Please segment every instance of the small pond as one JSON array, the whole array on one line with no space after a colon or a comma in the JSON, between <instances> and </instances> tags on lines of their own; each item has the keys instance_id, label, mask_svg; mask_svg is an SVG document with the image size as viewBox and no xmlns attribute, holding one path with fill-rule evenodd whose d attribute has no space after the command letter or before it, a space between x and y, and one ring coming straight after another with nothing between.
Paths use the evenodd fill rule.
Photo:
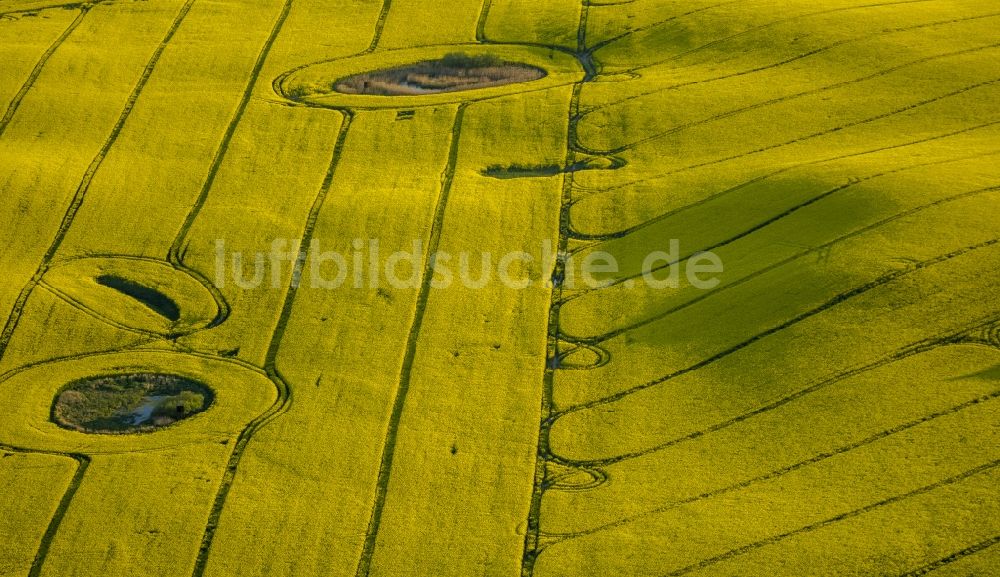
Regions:
<instances>
[{"instance_id":1,"label":"small pond","mask_svg":"<svg viewBox=\"0 0 1000 577\"><path fill-rule=\"evenodd\" d=\"M152 432L202 412L212 405L215 396L209 386L190 378L172 374L139 372L91 377L71 383L61 390L54 401L51 420L62 427L88 433L113 434Z\"/></svg>"}]
</instances>

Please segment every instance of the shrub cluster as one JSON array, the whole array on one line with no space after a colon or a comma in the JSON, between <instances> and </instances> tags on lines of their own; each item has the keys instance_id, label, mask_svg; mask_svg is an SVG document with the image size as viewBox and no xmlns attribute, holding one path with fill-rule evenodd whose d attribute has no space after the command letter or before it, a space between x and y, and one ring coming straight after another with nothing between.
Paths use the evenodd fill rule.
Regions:
<instances>
[{"instance_id":1,"label":"shrub cluster","mask_svg":"<svg viewBox=\"0 0 1000 577\"><path fill-rule=\"evenodd\" d=\"M105 433L139 431L166 425L204 410L212 401L212 393L209 388L195 381L175 375L151 373L133 373L95 377L81 380L71 384L59 393L52 408L52 420L62 426L81 431ZM152 411L152 420L148 423L136 423L134 413L140 406L159 399Z\"/></svg>"},{"instance_id":2,"label":"shrub cluster","mask_svg":"<svg viewBox=\"0 0 1000 577\"><path fill-rule=\"evenodd\" d=\"M503 66L505 63L502 59L495 55L489 54L471 55L461 52L453 52L445 55L439 62L440 66L449 68L464 69L471 69L495 67Z\"/></svg>"},{"instance_id":3,"label":"shrub cluster","mask_svg":"<svg viewBox=\"0 0 1000 577\"><path fill-rule=\"evenodd\" d=\"M160 401L153 414L157 416L164 416L175 418L182 416L186 416L202 410L205 405L205 396L195 392L186 390L177 395L169 397Z\"/></svg>"}]
</instances>

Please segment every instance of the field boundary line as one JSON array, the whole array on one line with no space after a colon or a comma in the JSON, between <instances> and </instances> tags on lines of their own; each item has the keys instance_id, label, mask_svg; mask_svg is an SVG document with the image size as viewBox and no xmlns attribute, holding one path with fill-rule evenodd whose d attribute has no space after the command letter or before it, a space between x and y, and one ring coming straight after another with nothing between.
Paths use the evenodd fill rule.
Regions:
<instances>
[{"instance_id":1,"label":"field boundary line","mask_svg":"<svg viewBox=\"0 0 1000 577\"><path fill-rule=\"evenodd\" d=\"M414 362L417 354L419 337L433 282L436 254L439 248L449 199L457 168L460 150L460 137L465 111L469 103L458 105L452 130L448 161L441 178L441 186L436 205L429 238L425 254L426 258L412 323L408 333L405 352L397 384L396 392L381 454L381 459L376 486L376 493L362 550L356 572L356 577L369 577L378 539L382 516L387 498L396 444L409 390Z\"/></svg>"},{"instance_id":2,"label":"field boundary line","mask_svg":"<svg viewBox=\"0 0 1000 577\"><path fill-rule=\"evenodd\" d=\"M551 278L551 291L547 331L547 345L546 364L543 376L541 400L539 410L539 433L535 451L535 473L525 533L520 577L533 577L538 556L543 549L541 527L542 505L544 494L553 484L549 474L549 462L545 429L555 413L554 396L554 376L560 357L560 312L562 304L563 284L567 263L561 258L555 262ZM575 164L580 153L577 126L580 121L580 102L584 87L596 77L599 66L593 56L593 51L587 49L587 33L591 6L587 0L581 0L576 34L577 42L577 56L585 70L585 77L574 83L568 111L565 166L571 166ZM567 252L571 235L570 213L573 203L575 172L563 172L562 188L559 208L558 249L563 255Z\"/></svg>"},{"instance_id":3,"label":"field boundary line","mask_svg":"<svg viewBox=\"0 0 1000 577\"><path fill-rule=\"evenodd\" d=\"M1000 119L989 122L911 141L830 157L792 164L766 174L760 175L682 206L674 208L641 222L618 231L592 234L579 232L571 225L571 232L573 240L588 241L596 241L591 246L603 241L621 238L676 215L719 199L749 186L763 182L773 177L787 173L797 169L822 165L848 159L857 158L892 150L905 148L969 133L1000 124ZM675 173L665 174L648 179L632 181L621 185L593 192L576 202L581 202L599 194L609 194L648 182L663 179Z\"/></svg>"},{"instance_id":4,"label":"field boundary line","mask_svg":"<svg viewBox=\"0 0 1000 577\"><path fill-rule=\"evenodd\" d=\"M744 349L761 340L778 333L794 325L831 309L844 302L895 281L908 275L982 249L1000 245L1000 237L971 245L966 246L920 262L906 268L894 271L836 295L820 305L758 333L741 342L687 367L653 380L598 399L578 404L558 412L553 417L553 421L566 415L613 403L626 397L703 368ZM601 465L605 461L584 461L579 464ZM1000 190L1000 187L992 187L989 191Z\"/></svg>"},{"instance_id":5,"label":"field boundary line","mask_svg":"<svg viewBox=\"0 0 1000 577\"><path fill-rule=\"evenodd\" d=\"M383 4L377 19L372 40L367 49L354 56L358 56L371 53L377 49L383 35L385 27L387 23L392 4L392 0L383 0Z\"/></svg>"},{"instance_id":6,"label":"field boundary line","mask_svg":"<svg viewBox=\"0 0 1000 577\"><path fill-rule=\"evenodd\" d=\"M943 335L915 342L901 348L894 353L872 363L844 371L786 395L767 404L698 430L642 450L629 452L610 458L583 460L565 459L553 453L549 448L549 436L553 423L563 415L585 409L569 409L555 416L544 431L546 451L552 460L565 466L603 467L646 456L657 452L728 428L762 414L772 411L822 389L841 381L915 355L943 346L968 342L965 337L970 331L988 326L996 322L997 317L991 316L984 322L976 321L971 327L967 325L957 330L947 331ZM698 363L700 369L707 364ZM601 399L595 403L603 404ZM680 375L671 375L672 379ZM683 369L679 374L686 374Z\"/></svg>"},{"instance_id":7,"label":"field boundary line","mask_svg":"<svg viewBox=\"0 0 1000 577\"><path fill-rule=\"evenodd\" d=\"M782 209L780 213L770 215L751 227L696 251L692 251L677 259L652 267L648 271L636 273L616 278L597 289L584 289L571 296L567 301L572 301L585 295L597 292L641 278L646 274L659 272L677 265L699 254L714 251L732 244L783 220L799 211L841 192L846 191L866 182L884 177L932 166L944 165L1000 155L1000 148L989 152L895 167L889 170L863 176L851 177L845 182L811 197L795 205ZM595 337L602 342L620 333L612 331ZM574 255L599 245L604 241L583 247L570 253ZM625 329L618 330L630 330L635 327L631 325Z\"/></svg>"},{"instance_id":8,"label":"field boundary line","mask_svg":"<svg viewBox=\"0 0 1000 577\"><path fill-rule=\"evenodd\" d=\"M63 455L71 458L77 462L77 469L52 518L43 536L27 577L40 577L48 552L62 522L83 480L91 461L90 457L82 454L67 454Z\"/></svg>"},{"instance_id":9,"label":"field boundary line","mask_svg":"<svg viewBox=\"0 0 1000 577\"><path fill-rule=\"evenodd\" d=\"M820 253L846 241L878 229L899 220L937 207L980 195L999 191L1000 186L993 186L960 193L917 206L857 229L827 242L807 249L757 270L733 282L705 292L699 296L627 326L592 337L581 337L560 333L561 338L567 342L584 345L598 345L629 332L657 322L708 299L743 285L759 277L796 261L808 255Z\"/></svg>"},{"instance_id":10,"label":"field boundary line","mask_svg":"<svg viewBox=\"0 0 1000 577\"><path fill-rule=\"evenodd\" d=\"M78 186L53 240L44 254L36 272L20 293L0 335L0 359L2 359L20 319L29 297L50 267L51 263L66 237L77 214L84 201L95 176L101 167L107 155L118 139L141 94L167 46L187 16L196 0L187 0L179 10L167 32L147 63L131 93L109 136L91 162Z\"/></svg>"},{"instance_id":11,"label":"field boundary line","mask_svg":"<svg viewBox=\"0 0 1000 577\"><path fill-rule=\"evenodd\" d=\"M286 293L279 318L266 354L263 370L278 391L277 399L271 407L248 424L240 433L228 460L226 468L207 520L192 577L202 577L206 572L213 542L229 495L234 484L240 463L247 447L255 434L275 419L289 410L293 401L292 389L276 366L283 335L290 318L298 291L297 276L304 266L308 253L302 250L296 259L293 271L293 278ZM309 246L314 233L319 214L331 189L335 174L338 168L352 123L353 117L345 113L327 172L310 210L303 232L303 246Z\"/></svg>"},{"instance_id":12,"label":"field boundary line","mask_svg":"<svg viewBox=\"0 0 1000 577\"><path fill-rule=\"evenodd\" d=\"M978 15L924 23L890 29L886 29L856 37L844 39L825 45L767 65L704 79L687 81L631 95L605 104L589 107L581 116L585 117L596 112L621 105L628 102L667 91L701 84L705 84L779 68L788 64L847 45L872 40L883 36L916 30L989 18L1000 16L1000 11Z\"/></svg>"},{"instance_id":13,"label":"field boundary line","mask_svg":"<svg viewBox=\"0 0 1000 577\"><path fill-rule=\"evenodd\" d=\"M994 460L956 475L870 504L814 523L736 548L719 555L698 562L668 573L663 577L678 577L748 553L761 548L778 543L792 537L812 532L837 523L858 517L881 508L905 501L963 481L981 474L987 473L1000 466L1000 460Z\"/></svg>"},{"instance_id":14,"label":"field boundary line","mask_svg":"<svg viewBox=\"0 0 1000 577\"><path fill-rule=\"evenodd\" d=\"M290 13L294 0L284 0L281 10L268 36L259 52L245 89L227 128L214 155L208 172L198 196L176 235L168 251L167 260L179 270L183 270L201 280L203 284L210 285L201 273L184 265L183 260L188 233L205 205L218 173L226 157L235 134L252 98L267 58ZM218 326L228 318L228 310L219 315L208 328Z\"/></svg>"},{"instance_id":15,"label":"field boundary line","mask_svg":"<svg viewBox=\"0 0 1000 577\"><path fill-rule=\"evenodd\" d=\"M936 420L1000 398L1000 389L991 393L979 396L945 409L939 410L879 432L854 442L819 453L803 460L733 484L672 502L666 505L634 514L624 518L589 529L554 536L561 542L629 525L641 519L662 513L679 507L696 503L738 491L760 483L775 480L785 475L878 442L885 439ZM824 386L838 382L937 348L933 347L925 350L913 351L872 364L862 370L853 371L845 376L827 381Z\"/></svg>"},{"instance_id":16,"label":"field boundary line","mask_svg":"<svg viewBox=\"0 0 1000 577\"><path fill-rule=\"evenodd\" d=\"M1000 543L1000 535L979 542L919 568L900 575L899 577L921 577L952 563L956 562L964 558L978 553L988 549Z\"/></svg>"},{"instance_id":17,"label":"field boundary line","mask_svg":"<svg viewBox=\"0 0 1000 577\"><path fill-rule=\"evenodd\" d=\"M79 13L76 17L53 43L48 48L37 62L25 81L8 105L5 113L0 120L0 138L2 138L23 100L31 89L53 55L58 49L72 34L79 26L89 12L97 3L84 3L79 5Z\"/></svg>"},{"instance_id":18,"label":"field boundary line","mask_svg":"<svg viewBox=\"0 0 1000 577\"><path fill-rule=\"evenodd\" d=\"M597 156L617 155L622 153L698 126L702 126L779 104L811 96L815 96L830 91L884 77L904 69L950 58L968 55L993 49L1000 48L1000 42L924 57L882 69L867 75L776 98L741 108L731 110L662 131L639 139L635 141L605 150L597 150L584 146L580 147L584 152ZM947 94L941 97L919 103L913 107L924 105L955 94ZM992 82L986 82L964 90L966 91ZM840 128L854 126L856 123L849 123ZM885 116L872 117L877 119Z\"/></svg>"},{"instance_id":19,"label":"field boundary line","mask_svg":"<svg viewBox=\"0 0 1000 577\"><path fill-rule=\"evenodd\" d=\"M488 43L489 41L486 35L486 28L488 24L489 16L493 6L493 0L482 0L482 6L479 18L477 22L476 31L476 40L481 43Z\"/></svg>"}]
</instances>

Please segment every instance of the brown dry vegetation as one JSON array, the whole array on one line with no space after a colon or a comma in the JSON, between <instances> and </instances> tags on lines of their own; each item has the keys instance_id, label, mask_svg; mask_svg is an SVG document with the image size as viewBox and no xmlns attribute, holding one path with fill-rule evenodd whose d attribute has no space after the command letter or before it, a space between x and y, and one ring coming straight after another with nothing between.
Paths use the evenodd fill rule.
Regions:
<instances>
[{"instance_id":1,"label":"brown dry vegetation","mask_svg":"<svg viewBox=\"0 0 1000 577\"><path fill-rule=\"evenodd\" d=\"M543 69L521 63L509 62L497 59L479 58L450 54L441 59L420 62L400 67L354 75L337 81L333 87L334 91L350 94L365 94L391 96L430 94L461 91L500 86L537 80L547 75Z\"/></svg>"}]
</instances>

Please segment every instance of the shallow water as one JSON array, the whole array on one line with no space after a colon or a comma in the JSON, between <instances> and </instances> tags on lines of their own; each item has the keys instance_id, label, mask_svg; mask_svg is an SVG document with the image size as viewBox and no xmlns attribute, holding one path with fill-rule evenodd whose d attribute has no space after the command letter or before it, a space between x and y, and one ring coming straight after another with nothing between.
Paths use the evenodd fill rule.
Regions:
<instances>
[{"instance_id":1,"label":"shallow water","mask_svg":"<svg viewBox=\"0 0 1000 577\"><path fill-rule=\"evenodd\" d=\"M129 413L132 418L131 425L135 426L144 424L151 420L152 415L159 403L169 396L150 396L145 398L144 402Z\"/></svg>"}]
</instances>

